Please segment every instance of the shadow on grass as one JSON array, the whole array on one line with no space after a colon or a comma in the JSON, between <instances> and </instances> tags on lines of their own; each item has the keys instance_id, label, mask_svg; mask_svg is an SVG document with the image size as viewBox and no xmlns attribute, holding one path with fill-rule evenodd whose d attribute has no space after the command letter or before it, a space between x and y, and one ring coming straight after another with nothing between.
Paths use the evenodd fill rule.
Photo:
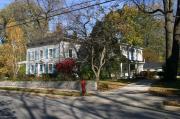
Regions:
<instances>
[{"instance_id":1,"label":"shadow on grass","mask_svg":"<svg viewBox=\"0 0 180 119\"><path fill-rule=\"evenodd\" d=\"M170 88L180 90L180 79L178 79L178 80L170 82L170 81L159 80L151 85L153 86L151 87L157 87L166 88Z\"/></svg>"}]
</instances>

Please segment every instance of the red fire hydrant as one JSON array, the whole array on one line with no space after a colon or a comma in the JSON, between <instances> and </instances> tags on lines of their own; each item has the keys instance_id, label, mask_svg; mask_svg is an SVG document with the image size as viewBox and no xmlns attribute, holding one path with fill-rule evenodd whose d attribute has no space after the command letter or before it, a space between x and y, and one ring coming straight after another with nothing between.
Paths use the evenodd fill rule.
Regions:
<instances>
[{"instance_id":1,"label":"red fire hydrant","mask_svg":"<svg viewBox=\"0 0 180 119\"><path fill-rule=\"evenodd\" d=\"M82 96L85 96L86 90L86 84L85 80L81 80L81 86L82 92Z\"/></svg>"}]
</instances>

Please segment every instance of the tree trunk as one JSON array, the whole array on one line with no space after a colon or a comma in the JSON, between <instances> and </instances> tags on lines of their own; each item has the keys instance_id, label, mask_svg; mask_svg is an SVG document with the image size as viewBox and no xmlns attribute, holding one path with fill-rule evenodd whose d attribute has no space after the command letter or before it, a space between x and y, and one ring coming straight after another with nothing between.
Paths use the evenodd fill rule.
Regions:
<instances>
[{"instance_id":1,"label":"tree trunk","mask_svg":"<svg viewBox=\"0 0 180 119\"><path fill-rule=\"evenodd\" d=\"M179 18L180 14L180 1L178 1L177 6L176 19L175 17L174 29L173 40L173 44L172 53L170 59L168 59L169 65L168 63L169 67L166 68L169 68L168 73L169 74L167 78L170 80L176 80L177 73L178 69L179 56L180 52L179 53L180 47L180 16Z\"/></svg>"},{"instance_id":2,"label":"tree trunk","mask_svg":"<svg viewBox=\"0 0 180 119\"><path fill-rule=\"evenodd\" d=\"M98 77L100 76L96 76L96 81L98 82L100 78Z\"/></svg>"},{"instance_id":3,"label":"tree trunk","mask_svg":"<svg viewBox=\"0 0 180 119\"><path fill-rule=\"evenodd\" d=\"M98 84L99 78L100 80L100 76L101 70L102 68L105 63L105 59L103 58L105 58L106 48L104 47L101 53L100 57L99 66L96 66L94 63L94 56L93 58L94 53L94 49L92 49L92 53L91 62L91 67L95 75L95 79Z\"/></svg>"},{"instance_id":4,"label":"tree trunk","mask_svg":"<svg viewBox=\"0 0 180 119\"><path fill-rule=\"evenodd\" d=\"M172 57L172 53L173 37L173 29L174 25L173 10L173 0L164 0L164 4L165 18L165 24L166 40L166 62L165 75L165 79L168 80L173 80L171 79L172 77L171 71L173 67L172 60L171 55Z\"/></svg>"}]
</instances>

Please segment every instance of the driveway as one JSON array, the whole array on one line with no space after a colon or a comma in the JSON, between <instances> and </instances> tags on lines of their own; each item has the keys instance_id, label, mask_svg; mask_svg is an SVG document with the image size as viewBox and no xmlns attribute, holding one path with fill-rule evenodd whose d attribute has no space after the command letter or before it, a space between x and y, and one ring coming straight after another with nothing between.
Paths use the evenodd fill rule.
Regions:
<instances>
[{"instance_id":1,"label":"driveway","mask_svg":"<svg viewBox=\"0 0 180 119\"><path fill-rule=\"evenodd\" d=\"M36 96L25 94L17 94L4 92L0 92L0 119L176 119L180 118L180 111L171 111L165 110L161 104L164 99L165 98L153 96L147 93L146 92L153 81L143 80L136 83L130 84L125 87L111 91L101 93L97 93L95 96L79 97L73 97L51 98Z\"/></svg>"}]
</instances>

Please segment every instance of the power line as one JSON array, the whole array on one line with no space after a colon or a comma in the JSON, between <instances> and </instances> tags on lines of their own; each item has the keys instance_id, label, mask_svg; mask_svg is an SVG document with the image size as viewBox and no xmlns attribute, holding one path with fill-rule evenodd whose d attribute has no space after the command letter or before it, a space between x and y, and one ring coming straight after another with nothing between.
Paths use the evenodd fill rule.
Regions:
<instances>
[{"instance_id":1,"label":"power line","mask_svg":"<svg viewBox=\"0 0 180 119\"><path fill-rule=\"evenodd\" d=\"M86 6L74 9L62 12L63 13L59 13L52 15L48 16L45 18L31 19L33 20L25 21L25 22L14 25L12 25L5 28L11 28L17 26L22 25L33 22L33 21L46 19L49 18L56 16L58 16L72 12L78 11L84 9L85 9L99 5L100 5L104 4L109 3L117 0L108 0L103 2L93 4L91 5ZM4 30L2 29L0 29L0 30ZM81 4L80 2L79 4Z\"/></svg>"},{"instance_id":2,"label":"power line","mask_svg":"<svg viewBox=\"0 0 180 119\"><path fill-rule=\"evenodd\" d=\"M90 0L88 1L79 3L69 6L62 8L51 11L53 12L63 9L69 8L81 5L88 3L94 2L96 0Z\"/></svg>"},{"instance_id":3,"label":"power line","mask_svg":"<svg viewBox=\"0 0 180 119\"><path fill-rule=\"evenodd\" d=\"M79 6L84 4L94 2L96 0L90 0L88 1L79 3L69 6L56 9L49 12L50 13L52 13L60 10L76 7L74 6ZM20 19L17 21L23 21L27 19L25 18L24 19ZM31 16L32 19L35 17ZM47 13L43 12L46 14L49 14ZM41 7L41 6L40 5L40 7ZM38 16L37 15L37 17L38 17Z\"/></svg>"}]
</instances>

